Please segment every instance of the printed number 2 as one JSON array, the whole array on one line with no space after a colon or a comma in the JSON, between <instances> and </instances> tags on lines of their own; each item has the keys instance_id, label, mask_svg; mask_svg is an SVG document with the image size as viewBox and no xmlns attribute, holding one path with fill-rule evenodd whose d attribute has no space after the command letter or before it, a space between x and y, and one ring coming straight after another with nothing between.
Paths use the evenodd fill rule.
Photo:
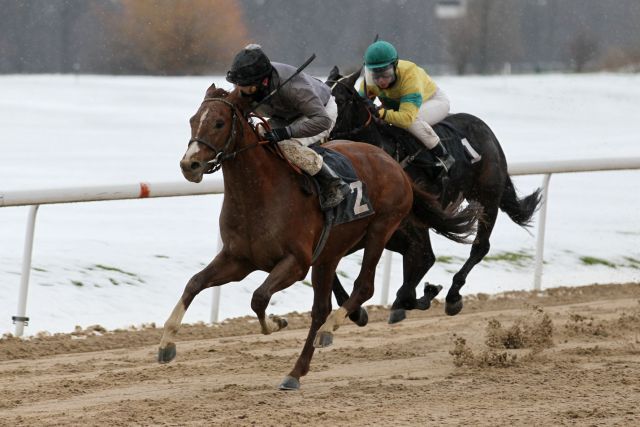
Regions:
<instances>
[{"instance_id":1,"label":"printed number 2","mask_svg":"<svg viewBox=\"0 0 640 427\"><path fill-rule=\"evenodd\" d=\"M361 204L362 200L362 181L356 181L349 184L353 193L354 189L356 193L356 199L354 205L353 211L356 216L365 212L369 211L369 208L367 204Z\"/></svg>"}]
</instances>

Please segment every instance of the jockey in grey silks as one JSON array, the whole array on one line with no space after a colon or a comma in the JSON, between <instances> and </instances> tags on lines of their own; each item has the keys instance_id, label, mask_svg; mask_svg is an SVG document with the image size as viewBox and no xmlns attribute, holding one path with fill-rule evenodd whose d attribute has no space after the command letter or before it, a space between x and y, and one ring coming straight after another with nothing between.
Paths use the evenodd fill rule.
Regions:
<instances>
[{"instance_id":1,"label":"jockey in grey silks","mask_svg":"<svg viewBox=\"0 0 640 427\"><path fill-rule=\"evenodd\" d=\"M249 44L237 54L225 79L238 87L242 95L250 98L257 113L268 118L271 130L262 135L268 140L279 145L288 160L303 171L318 180L323 192L323 209L329 209L338 205L350 191L350 187L324 162L322 157L307 146L326 139L335 123L337 115L337 108L329 87L319 80L303 72L296 74L296 69L289 65L270 61L259 45ZM292 76L291 80L281 85Z\"/></svg>"}]
</instances>

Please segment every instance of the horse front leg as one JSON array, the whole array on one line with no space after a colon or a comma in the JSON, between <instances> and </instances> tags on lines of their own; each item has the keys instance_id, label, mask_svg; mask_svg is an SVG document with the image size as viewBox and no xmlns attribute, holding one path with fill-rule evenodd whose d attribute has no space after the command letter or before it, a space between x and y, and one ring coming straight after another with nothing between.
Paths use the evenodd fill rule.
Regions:
<instances>
[{"instance_id":1,"label":"horse front leg","mask_svg":"<svg viewBox=\"0 0 640 427\"><path fill-rule=\"evenodd\" d=\"M288 324L286 319L275 316L268 318L266 316L266 309L273 294L290 286L297 281L304 279L309 268L310 267L292 255L288 255L279 262L272 270L265 281L254 291L251 302L251 308L256 314L260 323L262 333L266 335L284 328Z\"/></svg>"},{"instance_id":2,"label":"horse front leg","mask_svg":"<svg viewBox=\"0 0 640 427\"><path fill-rule=\"evenodd\" d=\"M406 318L406 310L411 310L417 308L425 310L430 306L430 299L427 305L421 297L422 304L418 305L418 301L416 298L416 288L419 283L433 265L436 259L431 245L428 229L419 228L421 229L414 229L410 232L401 234L405 241L403 256L403 284L398 290L390 312L388 323L393 324L401 321Z\"/></svg>"},{"instance_id":3,"label":"horse front leg","mask_svg":"<svg viewBox=\"0 0 640 427\"><path fill-rule=\"evenodd\" d=\"M165 323L158 354L158 361L161 363L167 363L174 359L176 355L176 347L174 340L180 327L183 318L186 311L196 295L206 288L222 285L229 282L241 280L251 272L255 270L244 262L236 259L223 251L218 254L211 263L198 273L193 276L187 284L180 299L174 308L171 314Z\"/></svg>"},{"instance_id":4,"label":"horse front leg","mask_svg":"<svg viewBox=\"0 0 640 427\"><path fill-rule=\"evenodd\" d=\"M325 321L331 310L331 292L332 274L334 274L337 263L330 265L322 265L314 266L312 272L312 280L314 292L314 300L311 314L312 320L304 347L291 372L284 378L279 387L282 390L296 390L300 388L300 377L305 375L309 372L310 364L315 348L313 344L314 339L319 328Z\"/></svg>"},{"instance_id":5,"label":"horse front leg","mask_svg":"<svg viewBox=\"0 0 640 427\"><path fill-rule=\"evenodd\" d=\"M479 221L477 234L472 246L469 257L460 270L454 275L452 285L447 294L446 299L445 310L446 314L452 316L457 314L462 310L463 306L462 296L460 294L460 290L466 282L467 276L474 266L478 264L486 255L489 251L490 247L490 237L497 218L498 208L497 204L490 207L484 207L484 219Z\"/></svg>"}]
</instances>

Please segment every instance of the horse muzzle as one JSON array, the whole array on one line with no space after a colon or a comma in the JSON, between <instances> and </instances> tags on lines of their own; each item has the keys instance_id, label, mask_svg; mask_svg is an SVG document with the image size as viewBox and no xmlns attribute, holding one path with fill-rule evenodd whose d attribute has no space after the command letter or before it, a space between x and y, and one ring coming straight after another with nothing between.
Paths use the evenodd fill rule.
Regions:
<instances>
[{"instance_id":1,"label":"horse muzzle","mask_svg":"<svg viewBox=\"0 0 640 427\"><path fill-rule=\"evenodd\" d=\"M180 162L180 167L183 175L188 181L198 183L202 181L205 170L209 167L208 163L196 160L183 158Z\"/></svg>"}]
</instances>

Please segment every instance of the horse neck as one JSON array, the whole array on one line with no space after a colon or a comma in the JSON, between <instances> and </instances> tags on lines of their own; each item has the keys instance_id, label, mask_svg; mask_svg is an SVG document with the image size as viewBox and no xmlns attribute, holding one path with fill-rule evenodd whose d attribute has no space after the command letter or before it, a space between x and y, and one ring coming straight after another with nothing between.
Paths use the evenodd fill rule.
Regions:
<instances>
[{"instance_id":1,"label":"horse neck","mask_svg":"<svg viewBox=\"0 0 640 427\"><path fill-rule=\"evenodd\" d=\"M270 203L274 203L274 196L277 190L286 194L286 187L282 185L282 181L291 181L290 177L284 163L263 146L256 146L259 139L247 123L243 122L243 128L234 145L233 151L242 150L233 158L229 159L222 163L222 170L224 181L225 198L244 205L253 206Z\"/></svg>"}]
</instances>

